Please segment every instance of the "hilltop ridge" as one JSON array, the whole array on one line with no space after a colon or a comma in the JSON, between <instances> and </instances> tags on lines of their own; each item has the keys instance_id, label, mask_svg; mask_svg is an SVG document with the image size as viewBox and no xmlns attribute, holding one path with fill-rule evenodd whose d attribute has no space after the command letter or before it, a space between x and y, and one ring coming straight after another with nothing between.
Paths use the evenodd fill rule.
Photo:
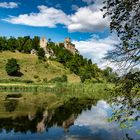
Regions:
<instances>
[{"instance_id":1,"label":"hilltop ridge","mask_svg":"<svg viewBox=\"0 0 140 140\"><path fill-rule=\"evenodd\" d=\"M48 40L44 37L40 39L38 36L33 37L35 38L30 38L30 36L27 36L23 37L19 37L17 38L11 37L7 39L6 37L0 37L0 51L2 52L0 56L1 65L2 69L0 70L1 76L3 75L8 78L8 77L4 71L5 66L9 58L16 58L19 63L21 67L21 71L24 75L20 77L31 80L30 79L38 81L42 81L44 79L50 79L64 75L68 75L68 79L69 83L70 81L77 82L83 82L86 80L90 80L93 82L103 82L105 79L106 73L97 66L97 64L93 63L90 59L84 58L78 51L75 47L75 45L71 43L71 39L69 38L65 38L64 42L56 43L50 40L49 38ZM60 66L61 64L61 69L59 68ZM71 74L74 76L69 76ZM53 67L55 64L55 68Z\"/></svg>"}]
</instances>

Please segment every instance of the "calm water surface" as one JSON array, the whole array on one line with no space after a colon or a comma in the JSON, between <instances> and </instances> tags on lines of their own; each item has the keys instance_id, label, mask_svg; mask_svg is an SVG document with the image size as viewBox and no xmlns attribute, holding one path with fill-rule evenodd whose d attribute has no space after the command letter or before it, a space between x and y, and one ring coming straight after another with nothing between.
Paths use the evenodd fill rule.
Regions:
<instances>
[{"instance_id":1,"label":"calm water surface","mask_svg":"<svg viewBox=\"0 0 140 140\"><path fill-rule=\"evenodd\" d=\"M123 119L123 116L119 116L117 121L109 122L108 119L113 115L114 109L122 112L123 108L133 110L129 117L133 117L140 115L136 108L130 108L130 106L126 104L118 104L113 103L113 106L106 101L102 100L83 100L71 99L70 101L50 110L45 105L37 108L35 112L30 112L26 114L21 114L17 116L9 116L4 117L0 116L0 140L134 140L140 140L140 135L135 131L140 130L140 125L139 118L133 122L133 125L129 128L120 129L119 124L119 120ZM7 101L4 105L7 114L16 111L16 107L18 106L18 102L12 99Z\"/></svg>"}]
</instances>

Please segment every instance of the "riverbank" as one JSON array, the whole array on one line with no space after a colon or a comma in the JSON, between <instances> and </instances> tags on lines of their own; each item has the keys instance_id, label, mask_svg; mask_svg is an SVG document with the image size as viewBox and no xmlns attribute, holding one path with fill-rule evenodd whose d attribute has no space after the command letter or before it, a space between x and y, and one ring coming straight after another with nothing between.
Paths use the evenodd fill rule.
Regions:
<instances>
[{"instance_id":1,"label":"riverbank","mask_svg":"<svg viewBox=\"0 0 140 140\"><path fill-rule=\"evenodd\" d=\"M13 117L36 113L35 112L38 107L43 107L51 109L55 108L61 105L70 100L78 99L79 100L97 100L104 99L108 97L110 93L106 91L108 88L112 88L111 84L61 84L50 84L46 85L28 84L11 84L1 83L0 86L1 91L0 92L0 104L1 102L0 111L0 115L3 117ZM10 112L5 110L6 106L8 110L12 109L14 110ZM11 105L8 108L7 106ZM3 91L1 90L4 89Z\"/></svg>"},{"instance_id":2,"label":"riverbank","mask_svg":"<svg viewBox=\"0 0 140 140\"><path fill-rule=\"evenodd\" d=\"M0 83L0 92L4 92L19 93L19 92L24 93L28 92L29 93L35 93L40 92L44 93L49 92L57 94L55 95L64 96L73 96L71 97L80 96L88 96L92 97L92 94L98 93L102 94L103 93L105 94L107 89L109 88L113 88L114 85L112 84L101 83L97 83L93 84L94 83L83 84L81 83L77 84L59 83L38 84L34 84L28 83L30 84L22 83Z\"/></svg>"}]
</instances>

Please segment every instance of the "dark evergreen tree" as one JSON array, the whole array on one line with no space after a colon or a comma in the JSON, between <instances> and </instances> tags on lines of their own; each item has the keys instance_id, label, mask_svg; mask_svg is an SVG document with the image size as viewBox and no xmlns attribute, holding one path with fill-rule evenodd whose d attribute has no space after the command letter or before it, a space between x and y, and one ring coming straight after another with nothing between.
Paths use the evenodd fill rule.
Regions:
<instances>
[{"instance_id":1,"label":"dark evergreen tree","mask_svg":"<svg viewBox=\"0 0 140 140\"><path fill-rule=\"evenodd\" d=\"M19 72L20 68L19 64L18 64L16 59L12 58L10 60L9 58L5 68L8 75L13 76L17 76Z\"/></svg>"},{"instance_id":2,"label":"dark evergreen tree","mask_svg":"<svg viewBox=\"0 0 140 140\"><path fill-rule=\"evenodd\" d=\"M39 48L37 54L38 54L38 58L44 60L45 56L45 50L44 52L43 48Z\"/></svg>"}]
</instances>

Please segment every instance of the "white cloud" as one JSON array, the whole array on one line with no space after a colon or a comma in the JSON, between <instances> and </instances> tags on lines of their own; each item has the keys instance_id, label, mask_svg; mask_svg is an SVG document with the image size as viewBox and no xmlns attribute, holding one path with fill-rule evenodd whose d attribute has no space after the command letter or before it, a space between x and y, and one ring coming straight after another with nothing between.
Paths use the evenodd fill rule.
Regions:
<instances>
[{"instance_id":1,"label":"white cloud","mask_svg":"<svg viewBox=\"0 0 140 140\"><path fill-rule=\"evenodd\" d=\"M90 111L84 111L77 119L74 124L75 125L82 127L83 126L87 127L91 130L92 134L96 134L100 133L101 135L101 130L103 130L103 131L108 133L111 135L108 135L107 139L110 138L108 139L112 138L112 140L120 133L118 128L117 125L112 123L112 124L107 121L107 120L110 116L110 113L112 110L110 106L105 101L101 100L102 101L98 101L96 106L93 106Z\"/></svg>"},{"instance_id":2,"label":"white cloud","mask_svg":"<svg viewBox=\"0 0 140 140\"><path fill-rule=\"evenodd\" d=\"M10 9L14 8L18 8L18 3L12 2L7 3L9 2L0 2L0 8L12 8Z\"/></svg>"},{"instance_id":3,"label":"white cloud","mask_svg":"<svg viewBox=\"0 0 140 140\"><path fill-rule=\"evenodd\" d=\"M93 106L91 110L89 111L84 111L77 119L74 124L80 126L90 126L95 125L102 126L102 128L105 124L109 123L107 121L108 116L109 118L108 111L110 111L111 108L105 101L101 100L99 101L98 101L96 106Z\"/></svg>"},{"instance_id":4,"label":"white cloud","mask_svg":"<svg viewBox=\"0 0 140 140\"><path fill-rule=\"evenodd\" d=\"M108 19L103 19L103 13L99 10L95 11L90 7L81 7L83 8L79 8L75 14L70 17L71 21L71 22L68 26L68 30L72 32L76 31L83 32L88 32L101 31L108 27L109 23Z\"/></svg>"},{"instance_id":5,"label":"white cloud","mask_svg":"<svg viewBox=\"0 0 140 140\"><path fill-rule=\"evenodd\" d=\"M69 24L69 20L67 15L61 10L55 9L57 8L49 7L51 8L42 5L40 6L39 7L38 5L39 13L33 13L20 15L17 17L15 17L11 16L11 17L7 19L2 19L4 20L14 24L21 24L25 25L34 26L44 27L44 26L52 28L52 27L56 27L57 24L62 24L66 25Z\"/></svg>"},{"instance_id":6,"label":"white cloud","mask_svg":"<svg viewBox=\"0 0 140 140\"><path fill-rule=\"evenodd\" d=\"M83 32L90 32L99 31L103 31L104 29L109 27L109 18L103 18L103 14L105 13L100 10L103 6L102 4L103 0L83 0L89 4L88 6L82 7L78 9L77 10L70 18L71 18L71 22L68 26L68 30L72 32L76 31ZM91 2L95 2L93 3L91 5Z\"/></svg>"},{"instance_id":7,"label":"white cloud","mask_svg":"<svg viewBox=\"0 0 140 140\"><path fill-rule=\"evenodd\" d=\"M76 32L74 31L83 32L87 32L102 31L106 28L108 28L109 23L109 19L103 19L103 12L100 11L101 7L102 7L101 0L98 1L96 0L94 4L91 4L87 6L79 8L78 6L74 5L72 5L73 10L75 10L75 13L73 14L68 15L61 10L53 7L42 6L38 6L39 11L40 12L36 13L23 14L16 17L11 16L7 19L3 19L6 21L15 24L20 24L32 26L37 26L42 27L40 26L52 27L56 27L57 24L60 24L66 26L70 32ZM57 5L57 7L59 6L61 5Z\"/></svg>"},{"instance_id":8,"label":"white cloud","mask_svg":"<svg viewBox=\"0 0 140 140\"><path fill-rule=\"evenodd\" d=\"M107 52L108 51L113 49L115 45L119 43L118 39L115 35L111 35L107 37L102 39L97 36L93 36L93 37L87 40L83 41L73 41L73 43L77 46L75 47L79 50L80 54L81 54L86 57L92 59L93 62L98 64L101 68L103 68L108 65L113 67L114 66L107 61L103 60L103 56L104 58Z\"/></svg>"}]
</instances>

